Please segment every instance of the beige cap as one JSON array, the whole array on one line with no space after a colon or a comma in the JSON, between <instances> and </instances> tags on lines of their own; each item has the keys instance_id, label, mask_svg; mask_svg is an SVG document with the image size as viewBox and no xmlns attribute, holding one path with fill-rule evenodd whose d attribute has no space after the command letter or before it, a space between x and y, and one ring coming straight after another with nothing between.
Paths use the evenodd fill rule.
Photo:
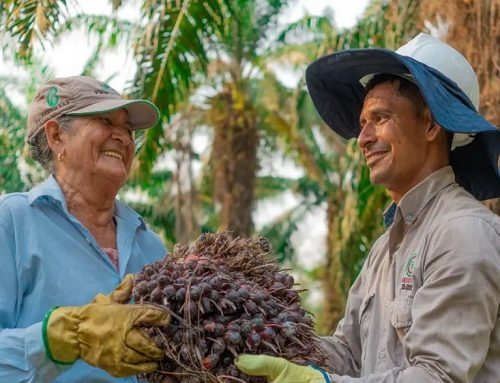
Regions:
<instances>
[{"instance_id":1,"label":"beige cap","mask_svg":"<svg viewBox=\"0 0 500 383\"><path fill-rule=\"evenodd\" d=\"M86 76L72 76L74 77L58 78L48 81L39 88L31 104L28 120L28 126L26 139L28 143L42 131L45 123L50 120L63 116L84 116L101 114L119 109L125 109L128 113L129 120L134 130L152 127L159 121L160 113L154 104L146 100L125 100L120 94L105 83Z\"/></svg>"}]
</instances>

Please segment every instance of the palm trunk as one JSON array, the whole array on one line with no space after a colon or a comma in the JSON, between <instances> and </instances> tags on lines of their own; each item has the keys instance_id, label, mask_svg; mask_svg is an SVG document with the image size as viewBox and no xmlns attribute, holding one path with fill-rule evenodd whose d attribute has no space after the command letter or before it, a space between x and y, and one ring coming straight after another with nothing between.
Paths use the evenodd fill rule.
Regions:
<instances>
[{"instance_id":1,"label":"palm trunk","mask_svg":"<svg viewBox=\"0 0 500 383\"><path fill-rule=\"evenodd\" d=\"M234 91L227 89L213 99L214 106L211 118L214 129L214 137L212 153L212 160L214 179L214 198L219 217L219 229L228 229L240 236L249 236L252 229L252 211L256 171L258 138L255 113L237 98Z\"/></svg>"},{"instance_id":2,"label":"palm trunk","mask_svg":"<svg viewBox=\"0 0 500 383\"><path fill-rule=\"evenodd\" d=\"M328 199L327 212L327 223L328 227L327 240L327 259L322 279L322 289L324 294L321 312L319 313L317 325L319 334L330 335L335 329L338 322L343 316L346 299L342 286L344 278L343 273L344 273L340 258L339 245L340 240L339 235L339 218L341 211L342 192L339 188L336 194Z\"/></svg>"},{"instance_id":3,"label":"palm trunk","mask_svg":"<svg viewBox=\"0 0 500 383\"><path fill-rule=\"evenodd\" d=\"M175 210L176 218L175 233L177 243L186 244L195 239L199 234L199 227L197 219L198 203L197 196L197 191L193 176L192 166L193 160L193 153L192 146L194 126L188 115L189 109L187 114L176 123L172 128L174 137L173 142L175 153L176 170L173 176L173 183L175 190Z\"/></svg>"}]
</instances>

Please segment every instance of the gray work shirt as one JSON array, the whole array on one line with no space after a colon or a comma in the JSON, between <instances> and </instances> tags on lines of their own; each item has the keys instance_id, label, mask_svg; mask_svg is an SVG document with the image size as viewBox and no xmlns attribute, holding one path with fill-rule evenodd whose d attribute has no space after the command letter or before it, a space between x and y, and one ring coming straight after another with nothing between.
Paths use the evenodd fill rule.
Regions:
<instances>
[{"instance_id":1,"label":"gray work shirt","mask_svg":"<svg viewBox=\"0 0 500 383\"><path fill-rule=\"evenodd\" d=\"M345 315L333 336L323 338L330 357L331 377L335 383L360 382L410 382L425 383L448 382L500 383L500 219L455 183L455 177L451 167L447 166L433 173L403 197L397 207L392 225L375 243L358 278L350 290Z\"/></svg>"}]
</instances>

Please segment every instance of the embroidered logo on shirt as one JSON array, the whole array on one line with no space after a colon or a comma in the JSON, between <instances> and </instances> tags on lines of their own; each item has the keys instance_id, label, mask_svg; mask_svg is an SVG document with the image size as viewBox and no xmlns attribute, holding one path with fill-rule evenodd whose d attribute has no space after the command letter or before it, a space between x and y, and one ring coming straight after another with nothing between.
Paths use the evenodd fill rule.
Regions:
<instances>
[{"instance_id":1,"label":"embroidered logo on shirt","mask_svg":"<svg viewBox=\"0 0 500 383\"><path fill-rule=\"evenodd\" d=\"M416 262L417 253L412 253L409 257L405 266L404 275L401 279L400 290L405 290L412 291L413 289L413 274Z\"/></svg>"}]
</instances>

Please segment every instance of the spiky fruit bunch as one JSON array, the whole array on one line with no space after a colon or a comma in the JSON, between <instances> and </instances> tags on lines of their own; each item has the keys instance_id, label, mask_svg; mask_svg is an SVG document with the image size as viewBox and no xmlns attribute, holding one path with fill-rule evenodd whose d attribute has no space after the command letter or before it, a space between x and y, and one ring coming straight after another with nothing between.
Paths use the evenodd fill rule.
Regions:
<instances>
[{"instance_id":1,"label":"spiky fruit bunch","mask_svg":"<svg viewBox=\"0 0 500 383\"><path fill-rule=\"evenodd\" d=\"M147 328L148 333L164 351L165 355L158 370L145 376L148 381L154 383L176 383L237 382L264 383L264 378L249 377L237 370L233 363L236 356L241 353L264 354L282 357L299 364L323 365L325 357L318 345L318 340L314 334L312 318L300 307L299 291L294 289L294 279L277 265L269 255L269 242L263 237L257 240L234 237L227 231L216 234L204 234L191 246L175 246L173 253L161 261L147 265L136 276L133 294L136 303L148 302L164 306L171 314L172 320L169 326Z\"/></svg>"}]
</instances>

